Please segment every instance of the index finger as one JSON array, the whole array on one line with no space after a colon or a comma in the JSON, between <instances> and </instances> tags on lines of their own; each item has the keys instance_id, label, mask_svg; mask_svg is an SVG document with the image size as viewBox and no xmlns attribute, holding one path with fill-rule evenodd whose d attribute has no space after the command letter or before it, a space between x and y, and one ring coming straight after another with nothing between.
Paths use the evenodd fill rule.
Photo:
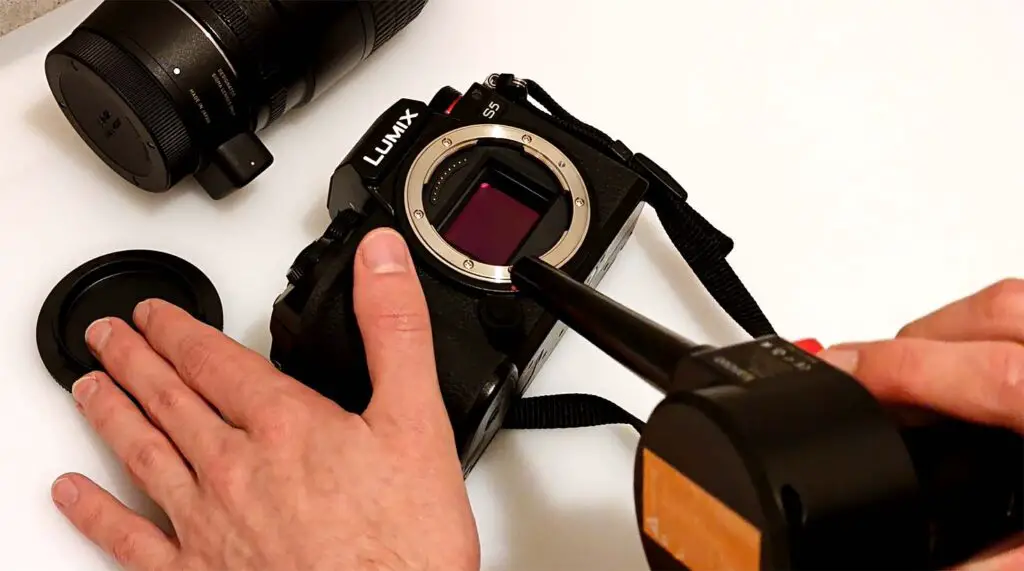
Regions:
<instances>
[{"instance_id":1,"label":"index finger","mask_svg":"<svg viewBox=\"0 0 1024 571\"><path fill-rule=\"evenodd\" d=\"M980 423L1005 427L1018 432L1024 432L1024 347L1015 343L998 341L952 342L908 338L866 343L845 344L832 347L818 356L852 374L879 399L928 407L945 414Z\"/></svg>"},{"instance_id":2,"label":"index finger","mask_svg":"<svg viewBox=\"0 0 1024 571\"><path fill-rule=\"evenodd\" d=\"M896 337L922 338L949 341L1012 341L1024 344L1024 280L1008 279L996 283L966 297L954 301L904 326Z\"/></svg>"},{"instance_id":3,"label":"index finger","mask_svg":"<svg viewBox=\"0 0 1024 571\"><path fill-rule=\"evenodd\" d=\"M229 421L236 426L244 428L251 425L253 417L272 392L284 386L284 378L271 363L256 353L242 346L218 330L197 320L185 311L163 300L153 299L141 302L134 312L134 321L151 346L173 366L184 383L201 395Z\"/></svg>"}]
</instances>

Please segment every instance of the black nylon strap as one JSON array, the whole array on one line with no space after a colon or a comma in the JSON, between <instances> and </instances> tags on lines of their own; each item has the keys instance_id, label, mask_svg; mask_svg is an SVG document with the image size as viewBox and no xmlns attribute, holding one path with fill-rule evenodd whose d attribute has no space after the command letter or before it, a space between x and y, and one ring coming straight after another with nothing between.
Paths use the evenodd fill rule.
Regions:
<instances>
[{"instance_id":1,"label":"black nylon strap","mask_svg":"<svg viewBox=\"0 0 1024 571\"><path fill-rule=\"evenodd\" d=\"M773 334L774 330L760 308L725 259L732 249L733 241L715 227L686 203L685 191L665 172L657 166L657 176L668 180L653 180L646 200L655 210L662 225L675 247L719 305L752 337ZM634 168L640 163L626 146L598 129L578 119L557 103L551 95L533 80L517 78L510 74L493 75L494 86L506 96L545 114L562 128L589 142L611 157ZM536 100L544 110L533 105L528 98ZM669 188L670 184L678 188Z\"/></svg>"},{"instance_id":2,"label":"black nylon strap","mask_svg":"<svg viewBox=\"0 0 1024 571\"><path fill-rule=\"evenodd\" d=\"M725 259L733 247L733 241L704 218L686 202L685 191L658 167L656 178L666 178L670 180L653 181L646 200L654 209L673 245L691 268L702 284L725 312L752 337L774 334L774 329L758 305ZM640 432L644 423L610 401L593 395L579 394L565 394L520 399L508 413L503 426L510 429L547 429L583 427L610 424L629 424ZM543 112L560 127L595 145L608 155L632 167L638 166L635 156L620 142L578 119L561 106L536 81L516 78L510 74L496 74L488 81L505 96ZM528 98L536 99L544 111L532 105Z\"/></svg>"},{"instance_id":3,"label":"black nylon strap","mask_svg":"<svg viewBox=\"0 0 1024 571\"><path fill-rule=\"evenodd\" d=\"M775 333L774 329L752 296L727 262L726 257L733 247L733 241L718 230L682 199L669 192L650 194L647 201L654 209L666 233L677 250L686 261L707 291L730 317L754 338Z\"/></svg>"},{"instance_id":4,"label":"black nylon strap","mask_svg":"<svg viewBox=\"0 0 1024 571\"><path fill-rule=\"evenodd\" d=\"M503 428L510 429L554 429L587 427L611 424L627 424L640 432L644 426L643 422L617 405L603 398L588 394L558 394L520 399L510 410L504 419Z\"/></svg>"}]
</instances>

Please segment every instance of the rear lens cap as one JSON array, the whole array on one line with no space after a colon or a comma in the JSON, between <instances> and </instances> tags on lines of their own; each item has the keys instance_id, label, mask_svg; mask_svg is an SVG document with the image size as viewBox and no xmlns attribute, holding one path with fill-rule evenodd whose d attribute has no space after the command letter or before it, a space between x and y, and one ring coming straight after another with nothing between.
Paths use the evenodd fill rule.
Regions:
<instances>
[{"instance_id":1,"label":"rear lens cap","mask_svg":"<svg viewBox=\"0 0 1024 571\"><path fill-rule=\"evenodd\" d=\"M220 330L223 326L223 313L220 298L211 281L194 265L170 254L145 250L133 250L113 253L99 257L76 268L56 285L43 304L37 323L37 344L43 363L56 381L68 391L76 380L90 371L103 369L101 364L93 357L84 340L85 331L92 322L103 317L117 317L132 325L134 306L146 299L159 298L182 308L200 321Z\"/></svg>"}]
</instances>

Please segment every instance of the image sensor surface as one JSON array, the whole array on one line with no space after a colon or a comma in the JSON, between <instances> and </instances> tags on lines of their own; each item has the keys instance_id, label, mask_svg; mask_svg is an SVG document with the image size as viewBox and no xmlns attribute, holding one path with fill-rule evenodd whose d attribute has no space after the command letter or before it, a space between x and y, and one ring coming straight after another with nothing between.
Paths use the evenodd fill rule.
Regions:
<instances>
[{"instance_id":1,"label":"image sensor surface","mask_svg":"<svg viewBox=\"0 0 1024 571\"><path fill-rule=\"evenodd\" d=\"M448 242L468 255L485 263L496 265L508 265L516 252L539 220L541 214L489 182L482 182L472 192L465 205L451 222L443 235Z\"/></svg>"}]
</instances>

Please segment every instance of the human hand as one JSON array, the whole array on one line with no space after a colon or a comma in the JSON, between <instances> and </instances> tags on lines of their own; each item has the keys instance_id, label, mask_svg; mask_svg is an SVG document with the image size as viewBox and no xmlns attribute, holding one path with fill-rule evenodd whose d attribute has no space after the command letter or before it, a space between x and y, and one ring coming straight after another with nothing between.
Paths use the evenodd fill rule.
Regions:
<instances>
[{"instance_id":1,"label":"human hand","mask_svg":"<svg viewBox=\"0 0 1024 571\"><path fill-rule=\"evenodd\" d=\"M136 484L166 512L174 530L169 536L82 475L68 474L57 479L51 491L55 503L76 528L126 568L134 571L335 570L467 570L480 568L478 539L451 430L439 390L426 304L405 244L394 230L376 230L365 238L355 259L355 310L365 346L375 394L364 415L353 415L273 367L270 362L166 302L151 300L137 306L133 318L142 335L117 319L99 320L87 332L88 344L117 384L102 372L86 375L72 387L79 410L126 467ZM146 416L127 398L129 393L144 407Z\"/></svg>"},{"instance_id":2,"label":"human hand","mask_svg":"<svg viewBox=\"0 0 1024 571\"><path fill-rule=\"evenodd\" d=\"M983 424L1004 427L1024 434L1024 280L1004 280L965 298L953 302L903 327L894 339L864 343L846 343L831 347L818 356L857 377L879 400L927 407L947 415ZM963 571L1024 571L1024 547L1019 547L1022 537L992 548L966 564Z\"/></svg>"}]
</instances>

